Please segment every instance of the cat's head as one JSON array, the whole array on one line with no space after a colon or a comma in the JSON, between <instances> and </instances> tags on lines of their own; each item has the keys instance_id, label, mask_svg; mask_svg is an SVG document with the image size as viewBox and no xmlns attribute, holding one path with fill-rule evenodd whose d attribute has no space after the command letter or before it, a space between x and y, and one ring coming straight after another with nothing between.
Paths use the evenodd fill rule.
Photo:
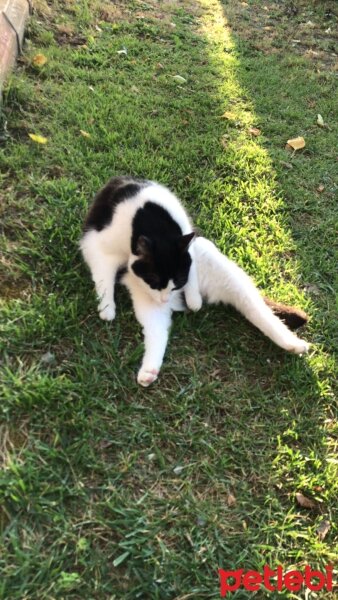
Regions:
<instances>
[{"instance_id":1,"label":"cat's head","mask_svg":"<svg viewBox=\"0 0 338 600\"><path fill-rule=\"evenodd\" d=\"M142 286L146 288L148 293L156 302L161 304L168 302L172 291L182 289L187 282L191 263L191 259L188 248L195 234L190 232L189 234L178 236L170 240L157 238L153 239L143 235L139 236L136 246L136 258L130 266L132 271L139 279Z\"/></svg>"}]
</instances>

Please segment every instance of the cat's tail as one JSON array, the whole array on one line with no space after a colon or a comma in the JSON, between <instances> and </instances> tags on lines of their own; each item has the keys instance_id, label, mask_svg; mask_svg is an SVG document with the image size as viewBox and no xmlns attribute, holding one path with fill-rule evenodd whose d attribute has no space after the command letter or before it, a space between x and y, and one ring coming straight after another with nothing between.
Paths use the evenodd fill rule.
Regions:
<instances>
[{"instance_id":1,"label":"cat's tail","mask_svg":"<svg viewBox=\"0 0 338 600\"><path fill-rule=\"evenodd\" d=\"M264 301L266 305L270 307L274 314L283 321L290 330L294 331L301 327L307 323L309 319L308 315L301 309L299 308L286 305L274 301L267 297L263 297Z\"/></svg>"}]
</instances>

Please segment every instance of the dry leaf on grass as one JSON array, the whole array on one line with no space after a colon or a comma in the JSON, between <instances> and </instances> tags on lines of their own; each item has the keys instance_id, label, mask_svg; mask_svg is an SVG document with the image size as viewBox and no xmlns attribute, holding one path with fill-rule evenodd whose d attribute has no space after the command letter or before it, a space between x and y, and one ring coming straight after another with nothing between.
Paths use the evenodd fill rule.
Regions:
<instances>
[{"instance_id":1,"label":"dry leaf on grass","mask_svg":"<svg viewBox=\"0 0 338 600\"><path fill-rule=\"evenodd\" d=\"M331 526L329 521L325 519L321 521L316 531L317 531L317 534L320 540L324 540L324 539L329 531Z\"/></svg>"},{"instance_id":2,"label":"dry leaf on grass","mask_svg":"<svg viewBox=\"0 0 338 600\"><path fill-rule=\"evenodd\" d=\"M34 65L40 67L46 64L47 60L47 57L44 55L40 53L38 53L33 57L32 62Z\"/></svg>"},{"instance_id":3,"label":"dry leaf on grass","mask_svg":"<svg viewBox=\"0 0 338 600\"><path fill-rule=\"evenodd\" d=\"M88 138L92 137L91 136L91 134L85 131L80 129L80 133L83 137Z\"/></svg>"},{"instance_id":4,"label":"dry leaf on grass","mask_svg":"<svg viewBox=\"0 0 338 600\"><path fill-rule=\"evenodd\" d=\"M57 26L57 30L62 34L67 35L65 36L70 36L74 34L74 27L70 26L72 25L64 24L63 23L58 25Z\"/></svg>"},{"instance_id":5,"label":"dry leaf on grass","mask_svg":"<svg viewBox=\"0 0 338 600\"><path fill-rule=\"evenodd\" d=\"M305 147L305 141L303 137L298 137L296 138L290 139L288 140L286 145L286 149L292 149L296 151L301 149Z\"/></svg>"},{"instance_id":6,"label":"dry leaf on grass","mask_svg":"<svg viewBox=\"0 0 338 600\"><path fill-rule=\"evenodd\" d=\"M227 504L230 508L231 507L235 505L237 501L235 497L232 493L229 493L227 497Z\"/></svg>"},{"instance_id":7,"label":"dry leaf on grass","mask_svg":"<svg viewBox=\"0 0 338 600\"><path fill-rule=\"evenodd\" d=\"M39 144L46 144L48 140L45 137L38 135L30 133L29 132L29 137L35 142Z\"/></svg>"},{"instance_id":8,"label":"dry leaf on grass","mask_svg":"<svg viewBox=\"0 0 338 600\"><path fill-rule=\"evenodd\" d=\"M317 191L321 193L325 190L325 186L322 184L321 184L317 187Z\"/></svg>"},{"instance_id":9,"label":"dry leaf on grass","mask_svg":"<svg viewBox=\"0 0 338 600\"><path fill-rule=\"evenodd\" d=\"M235 114L229 111L227 111L223 113L220 118L223 118L229 120L235 120L236 118Z\"/></svg>"},{"instance_id":10,"label":"dry leaf on grass","mask_svg":"<svg viewBox=\"0 0 338 600\"><path fill-rule=\"evenodd\" d=\"M305 496L300 492L297 492L295 496L298 504L302 507L304 508L313 509L317 507L317 506L316 502L311 499L310 499Z\"/></svg>"},{"instance_id":11,"label":"dry leaf on grass","mask_svg":"<svg viewBox=\"0 0 338 600\"><path fill-rule=\"evenodd\" d=\"M252 135L257 137L258 136L261 134L261 130L258 128L254 127L250 127L249 129L249 133Z\"/></svg>"}]
</instances>

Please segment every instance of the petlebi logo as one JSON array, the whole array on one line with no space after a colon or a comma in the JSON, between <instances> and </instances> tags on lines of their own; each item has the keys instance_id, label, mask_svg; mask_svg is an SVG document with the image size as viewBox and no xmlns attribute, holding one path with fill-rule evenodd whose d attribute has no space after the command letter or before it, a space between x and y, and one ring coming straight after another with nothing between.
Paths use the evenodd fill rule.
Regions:
<instances>
[{"instance_id":1,"label":"petlebi logo","mask_svg":"<svg viewBox=\"0 0 338 600\"><path fill-rule=\"evenodd\" d=\"M241 587L249 591L255 592L259 590L264 586L266 590L280 592L286 590L293 592L299 592L304 586L311 591L332 591L333 587L333 567L329 565L325 567L325 572L314 570L309 566L305 566L302 571L296 570L290 570L284 571L282 565L273 570L269 566L265 565L262 573L252 570L244 571L244 569L232 570L219 569L220 583L220 597L226 597L229 592L233 592L237 590ZM232 598L229 593L228 598Z\"/></svg>"}]
</instances>

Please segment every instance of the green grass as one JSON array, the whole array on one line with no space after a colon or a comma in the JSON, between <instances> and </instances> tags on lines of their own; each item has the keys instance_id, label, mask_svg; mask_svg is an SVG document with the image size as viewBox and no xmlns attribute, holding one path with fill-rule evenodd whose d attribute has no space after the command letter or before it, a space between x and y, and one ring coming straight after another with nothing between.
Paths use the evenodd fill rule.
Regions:
<instances>
[{"instance_id":1,"label":"green grass","mask_svg":"<svg viewBox=\"0 0 338 600\"><path fill-rule=\"evenodd\" d=\"M1 275L4 297L1 306L2 337L0 475L0 597L7 600L71 598L129 600L137 598L166 600L219 598L217 567L262 570L263 565L303 568L307 564L321 568L337 559L337 406L336 401L337 305L335 227L337 220L337 73L332 60L335 38L324 31L337 23L337 17L318 3L299 2L296 16L285 12L289 5L249 0L247 5L230 0L221 4L214 0L154 2L127 1L120 5L70 0L49 5L40 2L29 26L26 51L5 90L1 121ZM201 230L250 273L269 296L305 307L312 317L304 335L314 346L306 359L286 355L229 308L207 307L197 314L177 316L159 382L148 390L138 388L135 378L142 354L142 337L125 290L118 290L118 316L112 325L99 322L91 281L77 249L82 222L91 197L111 175L127 173L154 179L170 186L183 199ZM284 149L287 139L303 134L307 147L293 155ZM294 502L297 490L317 500L317 510L302 509ZM315 532L324 517L332 526L324 541ZM29 132L48 137L46 146L33 143ZM47 57L46 65L36 68L32 59L39 52ZM242 600L253 596L242 589L230 596ZM324 129L315 124L319 112L328 126ZM262 131L258 138L249 133L252 125ZM302 31L302 44L291 44ZM226 110L234 115L230 119L220 118ZM186 83L176 82L174 75L185 77ZM310 19L316 27L303 28ZM270 596L261 590L256 598ZM284 593L277 597L302 597Z\"/></svg>"}]
</instances>

